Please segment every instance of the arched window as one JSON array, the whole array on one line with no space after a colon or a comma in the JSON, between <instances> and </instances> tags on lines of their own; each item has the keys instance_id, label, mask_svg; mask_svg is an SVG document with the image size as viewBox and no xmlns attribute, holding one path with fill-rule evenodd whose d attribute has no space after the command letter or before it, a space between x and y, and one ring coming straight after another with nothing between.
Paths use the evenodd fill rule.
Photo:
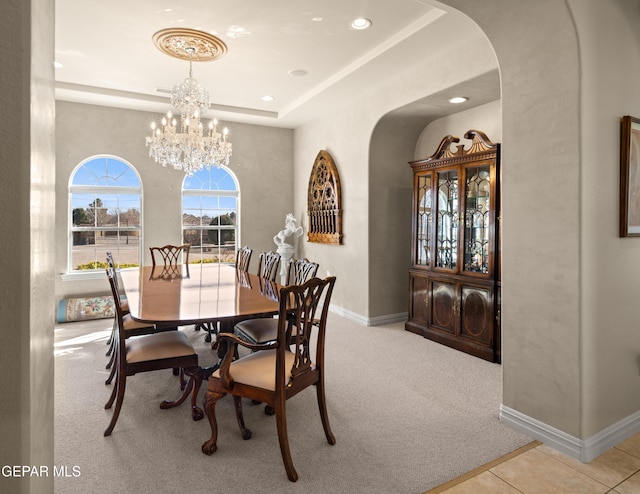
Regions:
<instances>
[{"instance_id":1,"label":"arched window","mask_svg":"<svg viewBox=\"0 0 640 494\"><path fill-rule=\"evenodd\" d=\"M238 245L239 231L239 189L237 179L227 167L203 169L192 176L185 176L182 191L182 226L184 242L191 244L190 257L190 262L222 262L233 263Z\"/></svg>"},{"instance_id":2,"label":"arched window","mask_svg":"<svg viewBox=\"0 0 640 494\"><path fill-rule=\"evenodd\" d=\"M140 177L132 165L115 156L99 155L88 158L79 164L71 175L69 185L69 247L69 272L104 269L106 260L106 252L112 252L116 264L123 267L141 265L141 245L142 189Z\"/></svg>"}]
</instances>

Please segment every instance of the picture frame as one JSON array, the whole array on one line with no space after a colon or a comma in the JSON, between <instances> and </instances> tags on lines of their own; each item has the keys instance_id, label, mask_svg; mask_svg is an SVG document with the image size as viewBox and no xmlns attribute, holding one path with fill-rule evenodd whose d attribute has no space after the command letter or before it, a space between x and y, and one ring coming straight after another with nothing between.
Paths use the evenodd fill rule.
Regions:
<instances>
[{"instance_id":1,"label":"picture frame","mask_svg":"<svg viewBox=\"0 0 640 494\"><path fill-rule=\"evenodd\" d=\"M620 145L620 237L640 237L640 119L630 116L623 116L621 120Z\"/></svg>"}]
</instances>

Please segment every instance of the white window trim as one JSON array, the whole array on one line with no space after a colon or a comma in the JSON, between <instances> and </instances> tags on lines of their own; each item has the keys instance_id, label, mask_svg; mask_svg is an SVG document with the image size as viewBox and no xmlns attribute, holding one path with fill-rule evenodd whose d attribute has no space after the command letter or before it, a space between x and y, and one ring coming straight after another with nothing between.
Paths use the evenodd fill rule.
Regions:
<instances>
[{"instance_id":1,"label":"white window trim","mask_svg":"<svg viewBox=\"0 0 640 494\"><path fill-rule=\"evenodd\" d=\"M140 265L143 265L144 219L143 209L144 201L142 178L136 167L127 160L118 156L109 154L97 154L84 159L73 169L69 177L68 188L67 223L67 272L61 275L61 281L103 279L105 275L102 269L88 270L74 270L72 263L73 231L107 231L111 230L130 231L139 231L140 242L138 255ZM140 196L140 227L73 227L72 220L72 193L99 192L119 193L126 194L135 190ZM140 184L139 188L97 185L98 186L73 184L73 179L78 169L88 162L97 158L110 158L126 164L137 176Z\"/></svg>"}]
</instances>

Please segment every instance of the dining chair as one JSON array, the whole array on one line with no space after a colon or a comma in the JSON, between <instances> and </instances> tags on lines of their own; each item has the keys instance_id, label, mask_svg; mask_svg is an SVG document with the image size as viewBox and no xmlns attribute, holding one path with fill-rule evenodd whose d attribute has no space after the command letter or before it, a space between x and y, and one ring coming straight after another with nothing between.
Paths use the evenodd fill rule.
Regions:
<instances>
[{"instance_id":1,"label":"dining chair","mask_svg":"<svg viewBox=\"0 0 640 494\"><path fill-rule=\"evenodd\" d=\"M157 328L152 324L138 322L130 318L128 302L124 299L119 286L118 275L111 252L107 252L106 258L109 270L113 272L113 280L115 289L118 293L118 302L112 292L114 304L119 303L121 309L123 313L123 318L124 330L127 337L157 332ZM112 370L105 382L107 385L111 383L115 374L116 368L113 364L115 360L115 351L118 322L117 314L114 314L114 320L111 334L108 340L109 348L105 355L111 357L104 368Z\"/></svg>"},{"instance_id":2,"label":"dining chair","mask_svg":"<svg viewBox=\"0 0 640 494\"><path fill-rule=\"evenodd\" d=\"M149 247L151 253L152 261L152 265L155 266L161 262L165 267L176 266L183 264L187 265L189 262L190 244L176 245L169 244L161 247Z\"/></svg>"},{"instance_id":3,"label":"dining chair","mask_svg":"<svg viewBox=\"0 0 640 494\"><path fill-rule=\"evenodd\" d=\"M259 260L258 271L257 273L259 277L264 278L271 281L276 281L276 277L279 271L279 267L281 259L281 255L276 252L271 251L267 252L260 252L259 256Z\"/></svg>"},{"instance_id":4,"label":"dining chair","mask_svg":"<svg viewBox=\"0 0 640 494\"><path fill-rule=\"evenodd\" d=\"M280 289L278 332L276 340L265 344L253 344L243 340L233 333L222 333L218 336L228 344L219 369L214 372L208 380L208 387L204 399L204 405L211 429L211 437L201 445L203 453L210 455L216 452L218 435L215 404L227 394L232 395L242 438L246 440L251 438L251 431L245 427L242 411L242 398L264 402L275 410L276 425L281 454L289 481L295 482L298 478L292 459L288 440L286 402L291 398L311 385L315 386L320 417L328 443L334 445L336 440L330 428L326 404L324 381L324 359L326 326L329 303L335 282L335 276L324 279L314 278L301 285L289 285ZM233 360L238 345L257 351L239 359ZM290 346L292 334L296 335Z\"/></svg>"},{"instance_id":5,"label":"dining chair","mask_svg":"<svg viewBox=\"0 0 640 494\"><path fill-rule=\"evenodd\" d=\"M119 416L122 406L128 377L140 372L177 368L182 369L189 379L180 397L172 402L164 401L160 404L160 408L165 409L172 408L184 402L191 392L191 411L193 420L199 420L203 418L203 411L197 407L197 398L202 380L202 371L198 362L198 355L184 333L180 331L169 331L143 335L131 338L125 332L125 316L120 305L120 299L114 279L116 275L114 270L107 268L107 274L114 298L116 314L118 319L118 330L116 335L115 360L115 384L110 397L105 405L105 409L110 409L115 401L115 406L111 420L104 432L104 436L111 435Z\"/></svg>"},{"instance_id":6,"label":"dining chair","mask_svg":"<svg viewBox=\"0 0 640 494\"><path fill-rule=\"evenodd\" d=\"M254 343L264 343L277 339L277 334L278 322L277 318L269 317L261 317L259 318L247 319L239 322L234 325L234 333L247 341ZM305 258L294 260L290 263L287 279L287 284L301 285L316 275L319 266L318 263L312 262Z\"/></svg>"},{"instance_id":7,"label":"dining chair","mask_svg":"<svg viewBox=\"0 0 640 494\"><path fill-rule=\"evenodd\" d=\"M240 271L247 272L249 267L252 251L253 250L246 246L238 250L236 254L235 268Z\"/></svg>"}]
</instances>

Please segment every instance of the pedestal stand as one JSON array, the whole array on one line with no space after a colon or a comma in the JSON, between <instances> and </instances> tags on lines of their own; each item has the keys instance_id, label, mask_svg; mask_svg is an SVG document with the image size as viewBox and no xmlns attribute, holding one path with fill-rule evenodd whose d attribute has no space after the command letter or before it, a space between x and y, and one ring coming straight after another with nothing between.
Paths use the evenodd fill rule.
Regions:
<instances>
[{"instance_id":1,"label":"pedestal stand","mask_svg":"<svg viewBox=\"0 0 640 494\"><path fill-rule=\"evenodd\" d=\"M280 254L281 258L280 270L281 284L284 285L287 283L287 276L290 264L294 254L294 247L289 244L284 243L279 245L277 249L277 253Z\"/></svg>"}]
</instances>

